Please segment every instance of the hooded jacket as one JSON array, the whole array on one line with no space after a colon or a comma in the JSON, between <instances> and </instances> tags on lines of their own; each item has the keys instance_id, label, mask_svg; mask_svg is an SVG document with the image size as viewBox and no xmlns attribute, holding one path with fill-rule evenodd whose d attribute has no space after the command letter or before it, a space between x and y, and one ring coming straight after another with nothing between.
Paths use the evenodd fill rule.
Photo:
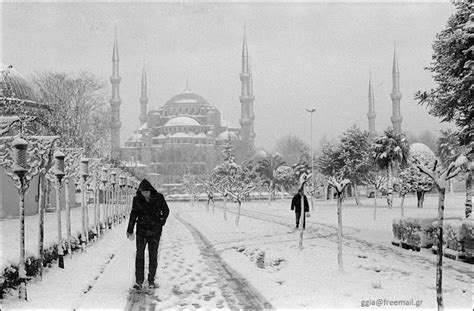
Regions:
<instances>
[{"instance_id":1,"label":"hooded jacket","mask_svg":"<svg viewBox=\"0 0 474 311\"><path fill-rule=\"evenodd\" d=\"M137 236L155 236L161 234L162 228L165 224L169 213L169 209L163 195L157 192L155 188L150 184L149 180L143 179L139 186L136 194L133 199L132 207L127 232L132 234L136 223L137 227L136 232ZM145 198L141 193L141 191L148 190L151 192L150 200L148 203Z\"/></svg>"},{"instance_id":2,"label":"hooded jacket","mask_svg":"<svg viewBox=\"0 0 474 311\"><path fill-rule=\"evenodd\" d=\"M301 213L301 194L298 192L299 193L295 194L292 200L291 206L291 210L295 210L295 213ZM306 195L304 195L304 210L305 212L309 212L309 204Z\"/></svg>"}]
</instances>

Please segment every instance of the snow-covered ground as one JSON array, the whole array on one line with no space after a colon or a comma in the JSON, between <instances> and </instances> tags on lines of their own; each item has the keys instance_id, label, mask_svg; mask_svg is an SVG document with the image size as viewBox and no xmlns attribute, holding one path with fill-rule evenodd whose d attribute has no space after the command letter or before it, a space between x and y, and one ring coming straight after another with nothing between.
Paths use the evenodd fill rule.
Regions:
<instances>
[{"instance_id":1,"label":"snow-covered ground","mask_svg":"<svg viewBox=\"0 0 474 311\"><path fill-rule=\"evenodd\" d=\"M239 227L234 224L235 214L229 212L225 221L221 208L207 211L203 204L193 206L182 202L170 202L170 218L164 229L159 252L158 283L157 297L151 297L147 303L158 308L208 309L219 308L246 308L245 301L254 301L264 306L278 309L309 308L362 308L373 303L385 308L436 309L435 274L435 255L428 251L416 252L401 249L390 245L392 218L400 216L397 199L393 209L387 209L381 199L376 221L373 220L372 200L365 199L363 207L356 207L350 199L343 204L344 235L344 274L338 271L336 233L334 227L337 223L335 202L317 201L306 229L303 251L298 249L299 232L294 232L294 213L289 210L289 200L273 202L270 206L265 201L244 203ZM126 224L122 223L85 251L65 260L65 270L54 267L47 270L42 281L34 281L28 284L28 302L11 297L4 300L2 309L38 308L87 309L93 308L130 309L129 290L134 278L134 259L135 243L125 239ZM445 258L443 281L445 305L447 309L472 309L472 265ZM427 197L423 210L415 209L415 198L407 198L405 216L437 216L437 197ZM446 198L446 216L461 216L463 212L463 198L460 194ZM14 219L2 222L2 232L7 228ZM3 239L3 249L10 244L5 235ZM235 204L228 204L229 210L235 211ZM36 244L36 238L28 243ZM54 225L51 234L55 236Z\"/></svg>"},{"instance_id":2,"label":"snow-covered ground","mask_svg":"<svg viewBox=\"0 0 474 311\"><path fill-rule=\"evenodd\" d=\"M7 266L13 263L18 265L20 254L19 246L20 236L20 222L18 218L16 219L6 219L0 220L1 244L1 263L2 271ZM37 257L38 249L39 215L34 215L25 217L25 247L26 257L33 256ZM45 249L57 242L58 237L57 220L57 216L56 212L45 213L44 224L44 247ZM75 236L82 231L81 212L81 207L71 208L71 236ZM61 211L62 233L62 238L66 240L66 210ZM89 224L93 225L93 205L91 204L88 211L89 220ZM101 219L103 219L105 205L100 205L101 211Z\"/></svg>"}]
</instances>

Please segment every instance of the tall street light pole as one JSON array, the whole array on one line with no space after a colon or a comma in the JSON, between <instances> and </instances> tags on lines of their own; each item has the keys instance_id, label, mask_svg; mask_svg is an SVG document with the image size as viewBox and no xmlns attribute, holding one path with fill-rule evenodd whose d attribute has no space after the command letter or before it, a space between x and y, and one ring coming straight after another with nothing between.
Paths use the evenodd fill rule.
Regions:
<instances>
[{"instance_id":1,"label":"tall street light pole","mask_svg":"<svg viewBox=\"0 0 474 311\"><path fill-rule=\"evenodd\" d=\"M310 109L304 109L311 114L310 123L310 140L311 160L311 179L313 182L311 183L312 187L311 192L312 190L311 197L311 207L314 212L313 198L313 194L315 189L314 180L314 164L313 145L313 113L317 110L314 108Z\"/></svg>"}]
</instances>

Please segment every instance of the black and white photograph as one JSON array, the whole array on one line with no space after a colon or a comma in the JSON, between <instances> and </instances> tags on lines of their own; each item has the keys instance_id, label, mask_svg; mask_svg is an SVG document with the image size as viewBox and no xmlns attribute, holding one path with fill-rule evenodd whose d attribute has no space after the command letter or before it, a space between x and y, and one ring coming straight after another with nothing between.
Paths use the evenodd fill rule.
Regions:
<instances>
[{"instance_id":1,"label":"black and white photograph","mask_svg":"<svg viewBox=\"0 0 474 311\"><path fill-rule=\"evenodd\" d=\"M473 310L474 221L472 217L472 183L474 164L474 0L418 0L189 1L4 0L0 2L1 25L0 81L0 310L351 310L356 309Z\"/></svg>"}]
</instances>

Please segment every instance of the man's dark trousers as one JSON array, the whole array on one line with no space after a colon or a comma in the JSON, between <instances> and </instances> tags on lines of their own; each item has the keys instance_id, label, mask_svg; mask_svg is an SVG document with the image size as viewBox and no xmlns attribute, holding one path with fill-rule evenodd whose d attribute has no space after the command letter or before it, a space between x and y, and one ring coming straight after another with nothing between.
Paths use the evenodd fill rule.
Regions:
<instances>
[{"instance_id":1,"label":"man's dark trousers","mask_svg":"<svg viewBox=\"0 0 474 311\"><path fill-rule=\"evenodd\" d=\"M157 235L143 236L136 235L136 247L137 251L136 256L135 266L136 282L140 284L144 282L145 251L146 244L148 244L149 262L149 267L148 282L154 282L157 266L157 253L159 245L160 234Z\"/></svg>"},{"instance_id":2,"label":"man's dark trousers","mask_svg":"<svg viewBox=\"0 0 474 311\"><path fill-rule=\"evenodd\" d=\"M299 228L299 224L301 215L301 213L295 213L296 219L296 228ZM304 217L303 222L303 229L305 229L305 223L306 217Z\"/></svg>"}]
</instances>

